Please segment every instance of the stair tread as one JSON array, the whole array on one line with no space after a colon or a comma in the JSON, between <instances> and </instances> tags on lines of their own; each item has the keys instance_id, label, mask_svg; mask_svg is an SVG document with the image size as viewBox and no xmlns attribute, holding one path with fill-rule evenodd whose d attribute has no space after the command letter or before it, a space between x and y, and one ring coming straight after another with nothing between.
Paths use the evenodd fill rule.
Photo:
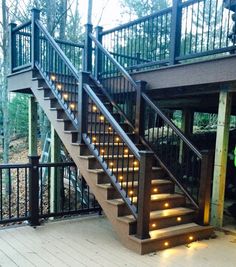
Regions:
<instances>
[{"instance_id":1,"label":"stair tread","mask_svg":"<svg viewBox=\"0 0 236 267\"><path fill-rule=\"evenodd\" d=\"M171 181L166 179L167 180L163 179L154 179L150 182L152 182L152 185L170 184L172 183ZM102 184L98 184L96 185L102 188L106 188L107 189L112 188L114 187L110 184L112 183L106 183ZM136 186L138 185L138 181L134 181L133 185ZM132 184L132 182L128 182L128 186L131 186ZM124 182L125 184L127 183L125 182Z\"/></svg>"},{"instance_id":2,"label":"stair tread","mask_svg":"<svg viewBox=\"0 0 236 267\"><path fill-rule=\"evenodd\" d=\"M89 172L94 173L104 173L104 170L102 169L88 169ZM130 172L134 170L134 171L138 171L140 169L138 168L132 168L132 167L128 169ZM153 171L158 170L162 170L162 168L160 167L152 167L152 169ZM127 168L125 168L124 170L123 168L123 173L126 173L127 172ZM117 169L115 168L113 168L113 172L116 173L117 171ZM122 168L118 168L118 172L121 172L122 170Z\"/></svg>"},{"instance_id":3,"label":"stair tread","mask_svg":"<svg viewBox=\"0 0 236 267\"><path fill-rule=\"evenodd\" d=\"M164 217L166 218L179 216L183 216L189 214L194 213L194 210L192 209L187 208L183 207L176 207L178 208L174 208L163 210L151 211L150 214L150 218L151 220L164 218ZM131 215L127 215L118 218L119 220L124 222L131 223L136 221L135 218Z\"/></svg>"},{"instance_id":4,"label":"stair tread","mask_svg":"<svg viewBox=\"0 0 236 267\"><path fill-rule=\"evenodd\" d=\"M151 197L151 201L159 201L171 199L183 198L183 195L179 194L164 193L162 194L152 194ZM115 199L107 200L109 203L115 205L119 205L124 204L124 203L123 199L122 199L118 198L120 199ZM133 197L133 203L136 203L137 201L137 197Z\"/></svg>"}]
</instances>

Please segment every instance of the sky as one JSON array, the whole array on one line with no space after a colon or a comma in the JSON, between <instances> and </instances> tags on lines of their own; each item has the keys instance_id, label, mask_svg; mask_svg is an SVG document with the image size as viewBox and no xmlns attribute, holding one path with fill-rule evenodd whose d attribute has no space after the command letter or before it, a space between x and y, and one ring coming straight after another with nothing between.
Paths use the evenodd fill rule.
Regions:
<instances>
[{"instance_id":1,"label":"sky","mask_svg":"<svg viewBox=\"0 0 236 267\"><path fill-rule=\"evenodd\" d=\"M92 23L96 26L102 13L102 18L99 24L105 28L106 29L111 28L125 22L129 21L129 16L125 16L121 15L122 11L119 0L93 0L93 19ZM81 2L80 0L82 24L83 23L84 25L86 23L87 15L87 0L82 0Z\"/></svg>"}]
</instances>

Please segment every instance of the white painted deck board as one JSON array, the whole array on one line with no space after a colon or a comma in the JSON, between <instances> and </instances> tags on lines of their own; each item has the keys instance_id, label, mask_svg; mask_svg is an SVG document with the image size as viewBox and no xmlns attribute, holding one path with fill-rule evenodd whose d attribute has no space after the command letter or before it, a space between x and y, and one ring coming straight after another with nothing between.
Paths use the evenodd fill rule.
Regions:
<instances>
[{"instance_id":1,"label":"white painted deck board","mask_svg":"<svg viewBox=\"0 0 236 267\"><path fill-rule=\"evenodd\" d=\"M142 256L136 254L122 246L106 218L93 216L95 217L82 218L57 222L53 222L47 223L35 229L28 226L0 229L0 267L23 266L21 267L29 266L90 266L119 267L123 266L152 267L225 267L236 267L236 235L226 235L221 232L217 232L218 239L206 240L195 242L188 246L182 246Z\"/></svg>"}]
</instances>

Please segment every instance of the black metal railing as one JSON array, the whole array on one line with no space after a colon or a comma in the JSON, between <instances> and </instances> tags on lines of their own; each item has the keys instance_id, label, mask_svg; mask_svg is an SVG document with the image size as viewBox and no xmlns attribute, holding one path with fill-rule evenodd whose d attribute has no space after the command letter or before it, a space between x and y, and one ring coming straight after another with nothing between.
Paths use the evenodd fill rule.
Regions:
<instances>
[{"instance_id":1,"label":"black metal railing","mask_svg":"<svg viewBox=\"0 0 236 267\"><path fill-rule=\"evenodd\" d=\"M170 176L185 194L193 205L199 210L201 216L205 215L209 216L209 205L202 205L202 199L208 198L209 202L210 197L212 170L213 164L212 153L206 152L202 153L190 142L182 132L151 100L144 92L141 95L141 104L142 118L145 118L141 124L142 126L140 134L146 144L152 149L164 168L166 169ZM200 220L204 220L203 216Z\"/></svg>"},{"instance_id":2,"label":"black metal railing","mask_svg":"<svg viewBox=\"0 0 236 267\"><path fill-rule=\"evenodd\" d=\"M50 87L51 87L52 91L65 110L67 114L71 119L75 126L77 127L78 121L78 95L79 73L80 69L76 69L75 67L53 38L49 34L46 29L38 19L35 23L38 31L38 38L39 39L35 38L34 42L38 42L37 46L39 46L39 52L35 61L35 65L39 70L42 76L47 82ZM80 60L79 67L82 67L82 58L76 58L79 62ZM67 45L64 42L63 45Z\"/></svg>"},{"instance_id":3,"label":"black metal railing","mask_svg":"<svg viewBox=\"0 0 236 267\"><path fill-rule=\"evenodd\" d=\"M88 107L88 114L86 118L87 124L85 133L83 137L86 143L91 147L98 158L102 166L109 176L113 185L120 193L123 199L129 207L135 217L137 217L137 200L138 202L137 186L139 182L140 175L139 174L140 158L139 151L132 141L111 115L111 114L88 85L86 83L84 87L88 100L87 99Z\"/></svg>"},{"instance_id":4,"label":"black metal railing","mask_svg":"<svg viewBox=\"0 0 236 267\"><path fill-rule=\"evenodd\" d=\"M32 63L32 24L31 20L19 26L14 23L10 24L10 47L11 51L10 56L11 54L10 61L10 72L13 73L17 71L22 70L26 68L31 67ZM84 45L81 43L77 43L65 40L55 39L55 41L70 61L77 70L82 70L82 57ZM45 45L47 41L46 40L43 34L40 37L40 42ZM45 55L43 56L49 56L45 53L51 52L45 47L41 50ZM55 58L50 61L52 64L55 60Z\"/></svg>"},{"instance_id":5,"label":"black metal railing","mask_svg":"<svg viewBox=\"0 0 236 267\"><path fill-rule=\"evenodd\" d=\"M171 65L195 58L214 57L218 54L223 56L226 52L231 53L235 51L235 32L233 29L234 22L231 17L233 13L231 6L235 4L233 0L226 1L222 0L175 0L171 8L167 8L150 15L122 25L110 30L99 32L99 38L103 45L117 60L122 65L128 70L139 70L147 68L155 68L165 65ZM113 70L109 68L109 64L104 57L101 72L101 76L112 75Z\"/></svg>"},{"instance_id":6,"label":"black metal railing","mask_svg":"<svg viewBox=\"0 0 236 267\"><path fill-rule=\"evenodd\" d=\"M136 89L137 85L130 76L128 72L118 62L101 44L91 33L90 37L94 43L97 49L98 49L97 56L100 57L100 54L107 60L104 62L107 70L107 75L101 75L98 71L98 77L99 81L103 86L107 95L116 105L122 112L129 121L134 125L135 121L136 107L135 103L136 101Z\"/></svg>"},{"instance_id":7,"label":"black metal railing","mask_svg":"<svg viewBox=\"0 0 236 267\"><path fill-rule=\"evenodd\" d=\"M89 188L84 179L78 175L77 167L73 162L59 163L39 163L39 157L30 157L30 163L22 164L0 164L0 224L4 224L24 221L27 220L32 224L37 224L40 218L56 217L77 214L82 214L94 212L98 212L100 208L95 198L90 192ZM42 174L46 168L46 177L42 178Z\"/></svg>"}]
</instances>

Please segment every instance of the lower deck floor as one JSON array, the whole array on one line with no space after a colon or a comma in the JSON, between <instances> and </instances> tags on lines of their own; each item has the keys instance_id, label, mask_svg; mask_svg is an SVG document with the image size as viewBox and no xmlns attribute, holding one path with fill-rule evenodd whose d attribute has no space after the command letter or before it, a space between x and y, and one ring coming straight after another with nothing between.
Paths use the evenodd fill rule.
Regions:
<instances>
[{"instance_id":1,"label":"lower deck floor","mask_svg":"<svg viewBox=\"0 0 236 267\"><path fill-rule=\"evenodd\" d=\"M235 267L236 257L235 251L236 247L236 233L215 232L218 238L191 243L187 246L182 246L142 256L138 255L127 249L118 241L116 235L113 231L109 222L105 217L94 217L81 218L47 223L35 229L28 226L5 228L0 229L0 266L41 266L107 266L111 267L116 266L138 266L183 267L187 266L202 267L221 267L225 266L230 267Z\"/></svg>"}]
</instances>

